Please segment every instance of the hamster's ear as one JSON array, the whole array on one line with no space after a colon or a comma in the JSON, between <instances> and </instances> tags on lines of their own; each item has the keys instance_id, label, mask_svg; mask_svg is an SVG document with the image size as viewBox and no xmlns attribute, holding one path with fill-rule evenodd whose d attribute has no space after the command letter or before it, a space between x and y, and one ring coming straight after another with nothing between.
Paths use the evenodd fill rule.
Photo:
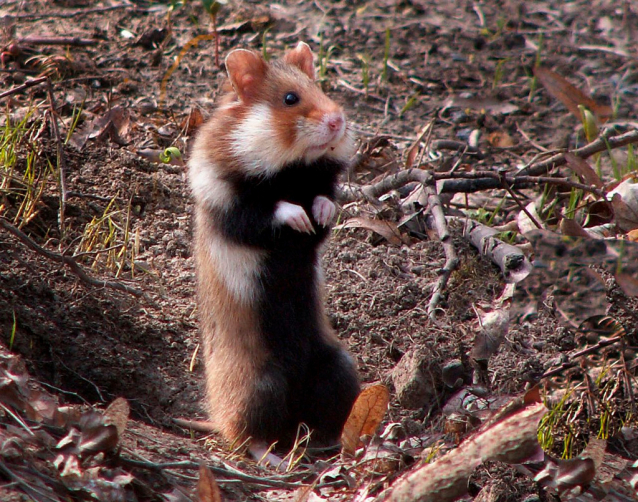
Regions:
<instances>
[{"instance_id":1,"label":"hamster's ear","mask_svg":"<svg viewBox=\"0 0 638 502\"><path fill-rule=\"evenodd\" d=\"M266 74L267 69L265 61L256 53L245 49L237 49L230 52L227 56L225 62L226 69L232 86L242 102L250 102L256 99Z\"/></svg>"},{"instance_id":2,"label":"hamster's ear","mask_svg":"<svg viewBox=\"0 0 638 502\"><path fill-rule=\"evenodd\" d=\"M314 81L315 77L314 58L313 54L309 46L303 42L299 42L297 46L286 54L283 59L287 63L296 66L304 72L310 79Z\"/></svg>"}]
</instances>

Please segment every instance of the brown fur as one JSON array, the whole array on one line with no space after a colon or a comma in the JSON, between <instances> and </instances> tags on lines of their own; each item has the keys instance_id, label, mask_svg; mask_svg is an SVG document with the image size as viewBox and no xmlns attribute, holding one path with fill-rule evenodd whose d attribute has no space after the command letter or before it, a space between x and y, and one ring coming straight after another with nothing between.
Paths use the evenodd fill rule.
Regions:
<instances>
[{"instance_id":1,"label":"brown fur","mask_svg":"<svg viewBox=\"0 0 638 502\"><path fill-rule=\"evenodd\" d=\"M205 362L207 401L209 405L209 414L216 428L229 440L244 439L242 421L252 389L249 383L254 381L266 356L256 325L254 307L248 303L243 304L230 293L219 278L216 268L211 262L207 248L210 239L220 239L206 222L207 217L202 209L198 207L196 213L198 231L196 235L195 252L200 280L198 284L199 311L204 350L203 357ZM213 349L216 353L216 366L211 365Z\"/></svg>"}]
</instances>

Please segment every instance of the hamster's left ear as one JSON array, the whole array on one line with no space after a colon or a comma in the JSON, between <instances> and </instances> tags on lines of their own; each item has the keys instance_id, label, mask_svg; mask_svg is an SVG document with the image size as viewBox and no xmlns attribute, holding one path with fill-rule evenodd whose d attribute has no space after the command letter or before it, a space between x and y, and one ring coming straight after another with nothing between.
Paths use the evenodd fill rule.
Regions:
<instances>
[{"instance_id":1,"label":"hamster's left ear","mask_svg":"<svg viewBox=\"0 0 638 502\"><path fill-rule=\"evenodd\" d=\"M309 46L303 42L299 42L297 46L286 54L283 59L287 63L296 66L304 72L310 79L314 81L315 77L314 58L313 54Z\"/></svg>"},{"instance_id":2,"label":"hamster's left ear","mask_svg":"<svg viewBox=\"0 0 638 502\"><path fill-rule=\"evenodd\" d=\"M230 52L226 58L225 63L230 82L241 100L246 103L250 103L257 99L267 72L267 68L266 64L259 54L245 49L237 49Z\"/></svg>"}]
</instances>

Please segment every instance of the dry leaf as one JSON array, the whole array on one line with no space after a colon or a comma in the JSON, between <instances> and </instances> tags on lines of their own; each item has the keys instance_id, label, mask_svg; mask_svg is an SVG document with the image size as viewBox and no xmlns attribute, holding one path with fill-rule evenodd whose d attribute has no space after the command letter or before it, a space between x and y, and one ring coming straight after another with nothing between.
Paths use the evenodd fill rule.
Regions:
<instances>
[{"instance_id":1,"label":"dry leaf","mask_svg":"<svg viewBox=\"0 0 638 502\"><path fill-rule=\"evenodd\" d=\"M490 357L496 353L499 347L509 330L510 314L509 304L504 308L498 309L491 312L482 313L480 323L481 327L480 332L476 335L473 348L471 352L472 359L479 361L487 361Z\"/></svg>"},{"instance_id":2,"label":"dry leaf","mask_svg":"<svg viewBox=\"0 0 638 502\"><path fill-rule=\"evenodd\" d=\"M506 148L513 147L515 144L512 138L507 132L503 131L496 131L488 135L487 139L491 146L499 148Z\"/></svg>"},{"instance_id":3,"label":"dry leaf","mask_svg":"<svg viewBox=\"0 0 638 502\"><path fill-rule=\"evenodd\" d=\"M344 426L342 437L343 452L353 456L359 444L361 436L372 436L376 431L384 417L388 407L389 401L389 392L386 386L382 384L374 384L364 389L358 397L354 404L349 416Z\"/></svg>"},{"instance_id":4,"label":"dry leaf","mask_svg":"<svg viewBox=\"0 0 638 502\"><path fill-rule=\"evenodd\" d=\"M206 465L202 462L199 468L199 478L197 486L198 502L222 502L222 498L220 490L213 475Z\"/></svg>"},{"instance_id":5,"label":"dry leaf","mask_svg":"<svg viewBox=\"0 0 638 502\"><path fill-rule=\"evenodd\" d=\"M120 439L126 428L130 412L130 408L126 399L121 397L114 400L106 409L104 415L104 422L108 425L114 425Z\"/></svg>"},{"instance_id":6,"label":"dry leaf","mask_svg":"<svg viewBox=\"0 0 638 502\"><path fill-rule=\"evenodd\" d=\"M443 110L454 107L464 109L468 108L482 112L484 111L493 114L507 115L518 111L520 107L508 101L503 102L495 98L466 98L459 96L453 96L444 102L443 106Z\"/></svg>"},{"instance_id":7,"label":"dry leaf","mask_svg":"<svg viewBox=\"0 0 638 502\"><path fill-rule=\"evenodd\" d=\"M592 238L592 236L578 224L575 220L568 218L562 218L559 225L559 229L561 234L567 236L573 237L577 237Z\"/></svg>"},{"instance_id":8,"label":"dry leaf","mask_svg":"<svg viewBox=\"0 0 638 502\"><path fill-rule=\"evenodd\" d=\"M634 183L630 180L626 180L613 189L608 195L612 197L611 202L614 212L616 225L621 229L625 231L633 230L638 228L638 183Z\"/></svg>"},{"instance_id":9,"label":"dry leaf","mask_svg":"<svg viewBox=\"0 0 638 502\"><path fill-rule=\"evenodd\" d=\"M588 206L587 217L585 227L592 227L610 223L613 219L614 215L612 205L608 200L599 200L592 203Z\"/></svg>"},{"instance_id":10,"label":"dry leaf","mask_svg":"<svg viewBox=\"0 0 638 502\"><path fill-rule=\"evenodd\" d=\"M162 164L166 164L183 167L185 166L183 158L179 158L171 156L170 160L167 162L163 162L161 158L165 154L166 150L164 149L138 149L136 152L139 156L151 162Z\"/></svg>"},{"instance_id":11,"label":"dry leaf","mask_svg":"<svg viewBox=\"0 0 638 502\"><path fill-rule=\"evenodd\" d=\"M182 122L180 126L183 131L185 135L189 136L193 135L204 122L204 118L202 113L200 109L196 107L193 107L186 118Z\"/></svg>"},{"instance_id":12,"label":"dry leaf","mask_svg":"<svg viewBox=\"0 0 638 502\"><path fill-rule=\"evenodd\" d=\"M567 151L564 155L568 165L578 176L582 182L600 188L604 186L600 178L587 161Z\"/></svg>"},{"instance_id":13,"label":"dry leaf","mask_svg":"<svg viewBox=\"0 0 638 502\"><path fill-rule=\"evenodd\" d=\"M414 144L408 149L406 156L405 168L408 169L412 168L416 159L417 155L420 150L420 146L426 134L431 130L432 122L429 122L423 127L421 129Z\"/></svg>"},{"instance_id":14,"label":"dry leaf","mask_svg":"<svg viewBox=\"0 0 638 502\"><path fill-rule=\"evenodd\" d=\"M82 150L87 140L92 139L104 140L108 138L115 143L122 146L127 144L126 138L128 135L130 127L130 118L128 110L120 106L115 106L103 115L94 119L91 123L77 130L71 137L69 142L79 150Z\"/></svg>"},{"instance_id":15,"label":"dry leaf","mask_svg":"<svg viewBox=\"0 0 638 502\"><path fill-rule=\"evenodd\" d=\"M364 217L355 217L348 220L344 223L335 227L336 228L362 228L373 231L387 240L390 244L398 246L404 243L404 238L395 223L383 220L375 220Z\"/></svg>"},{"instance_id":16,"label":"dry leaf","mask_svg":"<svg viewBox=\"0 0 638 502\"><path fill-rule=\"evenodd\" d=\"M599 104L585 93L570 83L562 76L550 70L539 66L534 68L534 74L546 89L550 95L559 100L580 122L582 119L582 115L578 105L582 105L589 110L603 123L612 117L612 109L608 106Z\"/></svg>"},{"instance_id":17,"label":"dry leaf","mask_svg":"<svg viewBox=\"0 0 638 502\"><path fill-rule=\"evenodd\" d=\"M119 442L116 426L112 425L106 425L101 422L98 423L97 418L89 424L85 424L82 428L82 432L77 445L78 454L93 454L115 450Z\"/></svg>"}]
</instances>

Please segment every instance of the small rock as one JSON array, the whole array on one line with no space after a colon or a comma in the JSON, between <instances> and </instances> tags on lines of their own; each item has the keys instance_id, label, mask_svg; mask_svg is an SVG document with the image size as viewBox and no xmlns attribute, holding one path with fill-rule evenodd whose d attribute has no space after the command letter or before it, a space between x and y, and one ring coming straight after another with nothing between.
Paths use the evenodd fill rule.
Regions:
<instances>
[{"instance_id":1,"label":"small rock","mask_svg":"<svg viewBox=\"0 0 638 502\"><path fill-rule=\"evenodd\" d=\"M463 382L466 372L462 362L457 359L449 361L443 368L442 371L442 375L443 381L447 386L452 388L459 387Z\"/></svg>"},{"instance_id":2,"label":"small rock","mask_svg":"<svg viewBox=\"0 0 638 502\"><path fill-rule=\"evenodd\" d=\"M398 400L403 407L409 409L418 409L423 407L436 393L435 387L436 383L433 379L434 376L440 375L440 370L436 368L430 356L422 350L414 350L405 354L391 373L391 377L395 388Z\"/></svg>"}]
</instances>

